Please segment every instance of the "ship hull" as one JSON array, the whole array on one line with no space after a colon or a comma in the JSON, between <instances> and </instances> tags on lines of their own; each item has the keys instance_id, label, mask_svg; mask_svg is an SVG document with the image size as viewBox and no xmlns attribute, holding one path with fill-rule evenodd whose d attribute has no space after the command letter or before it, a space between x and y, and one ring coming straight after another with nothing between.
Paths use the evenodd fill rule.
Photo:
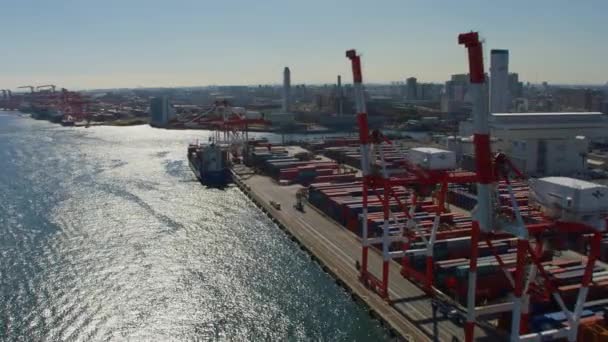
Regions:
<instances>
[{"instance_id":1,"label":"ship hull","mask_svg":"<svg viewBox=\"0 0 608 342\"><path fill-rule=\"evenodd\" d=\"M211 171L203 172L198 160L189 156L189 165L191 169L199 181L204 185L212 187L221 187L225 186L230 183L232 179L230 171L228 168L226 168L216 171Z\"/></svg>"},{"instance_id":2,"label":"ship hull","mask_svg":"<svg viewBox=\"0 0 608 342\"><path fill-rule=\"evenodd\" d=\"M42 108L33 108L31 111L31 117L37 120L46 120L55 123L60 123L63 119L63 114L59 112L52 111L48 109Z\"/></svg>"}]
</instances>

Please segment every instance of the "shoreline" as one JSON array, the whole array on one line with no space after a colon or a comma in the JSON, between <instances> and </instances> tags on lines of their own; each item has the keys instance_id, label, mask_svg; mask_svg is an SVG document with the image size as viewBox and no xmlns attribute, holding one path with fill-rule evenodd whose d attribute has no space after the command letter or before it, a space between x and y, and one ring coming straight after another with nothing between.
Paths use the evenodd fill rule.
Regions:
<instances>
[{"instance_id":1,"label":"shoreline","mask_svg":"<svg viewBox=\"0 0 608 342\"><path fill-rule=\"evenodd\" d=\"M82 127L86 128L94 126L128 127L133 126L138 126L149 125L154 128L170 130L214 130L209 127L189 127L169 126L165 127L150 125L148 118L141 118L121 119L105 121L95 121L88 123L78 122L73 125L64 125L60 122L55 122L46 118L33 118L30 113L22 112L18 110L4 110L0 109L0 111L4 111L7 113L14 113L19 116L24 117L29 117L38 121L46 121L64 127ZM301 135L305 136L312 135L329 135L340 134L349 135L356 134L356 130L340 129L312 130L291 130L269 129L261 129L253 127L248 129L249 132L256 133L265 133L281 135ZM393 138L408 138L417 140L417 136L437 134L446 134L445 132L439 131L404 131L400 132L390 127L384 129L390 131L389 136Z\"/></svg>"}]
</instances>

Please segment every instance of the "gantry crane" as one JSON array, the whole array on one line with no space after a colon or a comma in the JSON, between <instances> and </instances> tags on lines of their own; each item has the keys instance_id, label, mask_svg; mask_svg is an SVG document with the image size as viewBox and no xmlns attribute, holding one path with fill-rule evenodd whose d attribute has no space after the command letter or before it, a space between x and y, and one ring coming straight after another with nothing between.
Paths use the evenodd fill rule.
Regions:
<instances>
[{"instance_id":1,"label":"gantry crane","mask_svg":"<svg viewBox=\"0 0 608 342\"><path fill-rule=\"evenodd\" d=\"M468 49L470 88L473 96L474 148L476 164L474 172L441 171L423 169L406 161L401 163L405 176L389 176L384 158L382 145L392 143L378 131L369 131L363 88L360 56L353 50L347 51L346 56L351 60L359 131L362 175L362 256L360 267L360 278L363 283L382 297L388 300L389 260L402 257L402 275L409 271L405 255L413 232L424 241L426 248L426 273L419 277L429 295L443 295L434 287L433 270L433 249L438 230L440 214L444 211L445 194L449 184L477 184L477 205L473 212L473 219L470 230L470 253L466 300L465 341L472 341L478 317L482 315L512 311L511 341L536 340L550 338L566 338L570 341L576 340L578 323L591 281L594 262L598 258L601 233L606 231L608 223L598 216L599 225L593 226L586 222L568 221L553 217L545 217L533 222L524 222L512 188L510 177L514 176L525 178L503 154L492 154L490 142L489 113L483 91L485 79L482 50L482 44L476 31L459 35L458 42ZM592 235L576 302L573 311L567 309L557 287L547 274L541 261L546 234L548 232L572 232ZM517 242L516 266L514 271L507 268L500 255L493 250L493 254L513 289L512 301L500 305L476 306L477 265L480 241L492 247L492 240L507 237ZM567 319L568 325L561 328L530 334L527 325L531 292L536 291L546 291L548 297L553 297ZM427 237L420 233L414 215L419 197L427 197L433 193L438 202L431 232ZM368 233L368 208L371 196L376 203L381 203L383 213L382 236L369 238ZM371 245L380 245L383 258L382 275L380 280L368 270L368 250ZM500 206L494 193L499 183L507 186L511 204L506 210ZM405 199L397 195L397 187L410 189L412 195ZM391 251L396 242L404 246L402 251ZM395 202L400 209L399 213L394 212ZM377 160L380 168L373 167Z\"/></svg>"},{"instance_id":2,"label":"gantry crane","mask_svg":"<svg viewBox=\"0 0 608 342\"><path fill-rule=\"evenodd\" d=\"M32 94L35 93L35 87L30 85L28 86L20 86L16 88L21 89L30 89L30 93Z\"/></svg>"},{"instance_id":3,"label":"gantry crane","mask_svg":"<svg viewBox=\"0 0 608 342\"><path fill-rule=\"evenodd\" d=\"M511 341L521 341L565 338L569 341L575 341L582 311L592 278L594 265L599 255L602 232L606 231L608 223L605 218L598 217L598 225L562 217L545 217L541 222L525 223L510 185L509 174L517 171L504 155L499 155L492 161L491 153L489 123L489 113L482 89L485 80L483 63L482 44L476 31L459 35L458 43L465 46L468 52L470 78L473 94L474 147L475 147L478 201L473 223L467 305L467 322L465 328L466 341L472 341L476 318L482 310L477 309L475 299L478 246L476 242L483 238L487 241L497 234L508 234L517 239L516 267L513 275L506 276L513 288L513 302L502 307L507 310L512 309L511 330ZM547 244L545 238L547 233L568 232L578 234L588 234L592 235L576 302L572 311L567 308L555 282L550 278L541 261L541 256ZM528 330L530 295L532 288L541 288L548 296L553 298L567 319L568 324L564 327L530 334ZM491 188L500 180L507 184L511 201L511 220L493 210L498 207L495 197L491 195ZM499 256L495 255L499 264L503 264Z\"/></svg>"},{"instance_id":4,"label":"gantry crane","mask_svg":"<svg viewBox=\"0 0 608 342\"><path fill-rule=\"evenodd\" d=\"M390 251L390 245L397 242L404 244L404 250L408 248L408 238L404 235L418 233L413 210L418 204L419 199L429 196L438 185L438 204L435 213L433 228L429 240L425 239L427 256L425 286L426 291L431 291L433 275L432 261L433 245L439 225L440 216L445 210L445 196L448 184L459 183L472 183L475 179L475 174L471 172L432 170L426 170L404 159L399 164L406 172L406 176L388 176L382 144L393 144L377 130L370 133L364 99L360 57L355 50L348 50L345 55L351 60L353 72L355 97L360 139L360 145L363 180L362 199L363 203L362 240L362 260L360 270L360 278L369 287L379 293L381 297L388 299L389 260L403 257L405 251L395 252ZM381 238L368 238L368 207L370 195L382 203L384 220ZM370 245L382 243L383 266L382 279L378 278L368 271L368 250ZM409 203L405 202L403 198L397 195L397 187L408 187L412 193ZM391 211L389 202L395 201L401 209L400 215L405 219L400 219ZM372 172L372 162L376 159L380 160L381 167L379 172ZM396 223L399 227L399 232L391 231L390 227L391 223Z\"/></svg>"},{"instance_id":5,"label":"gantry crane","mask_svg":"<svg viewBox=\"0 0 608 342\"><path fill-rule=\"evenodd\" d=\"M56 87L55 85L50 84L48 85L44 85L38 86L37 85L36 90L41 91L42 89L46 89L50 88L50 89L52 93L55 93Z\"/></svg>"},{"instance_id":6,"label":"gantry crane","mask_svg":"<svg viewBox=\"0 0 608 342\"><path fill-rule=\"evenodd\" d=\"M91 101L79 93L77 92L69 91L62 87L59 97L60 97L59 104L64 113L64 118L65 120L69 119L75 121L90 120L89 105Z\"/></svg>"}]
</instances>

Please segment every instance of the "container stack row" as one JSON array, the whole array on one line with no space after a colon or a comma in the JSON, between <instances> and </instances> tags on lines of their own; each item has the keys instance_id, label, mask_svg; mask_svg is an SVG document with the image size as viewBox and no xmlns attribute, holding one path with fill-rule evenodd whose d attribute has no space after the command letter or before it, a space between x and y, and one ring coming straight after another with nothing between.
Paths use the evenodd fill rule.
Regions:
<instances>
[{"instance_id":1,"label":"container stack row","mask_svg":"<svg viewBox=\"0 0 608 342\"><path fill-rule=\"evenodd\" d=\"M561 246L561 249L567 249L571 250L576 251L584 255L589 248L591 242L592 234L566 234L565 237L561 237L561 241L566 241L566 246ZM603 238L600 244L600 251L599 260L608 263L608 234L604 234Z\"/></svg>"},{"instance_id":2,"label":"container stack row","mask_svg":"<svg viewBox=\"0 0 608 342\"><path fill-rule=\"evenodd\" d=\"M286 185L296 183L307 185L314 181L319 182L329 182L333 183L346 182L350 182L355 180L355 174L351 173L340 173L337 163L333 161L321 160L303 160L290 155L283 146L263 147L259 146L252 149L251 156L251 163L268 175L275 179L281 184Z\"/></svg>"},{"instance_id":3,"label":"container stack row","mask_svg":"<svg viewBox=\"0 0 608 342\"><path fill-rule=\"evenodd\" d=\"M361 168L361 156L358 141L357 144L348 145L330 146L323 148L320 153L340 163L356 168ZM407 151L391 145L381 145L384 156L386 167L389 175L393 176L402 175L404 174L402 166L405 161L406 161ZM380 157L378 156L374 163L378 168L380 164Z\"/></svg>"},{"instance_id":4,"label":"container stack row","mask_svg":"<svg viewBox=\"0 0 608 342\"><path fill-rule=\"evenodd\" d=\"M433 251L433 273L435 286L465 306L467 294L471 244L470 235L472 219L469 215L453 212L441 213L439 229ZM496 235L489 244L485 241L479 241L478 278L476 295L478 303L498 303L506 300L512 289L505 272L513 274L516 260L516 239L509 235ZM342 184L316 183L309 185L309 202L335 221L356 235L361 236L362 230L362 182L356 181ZM426 246L422 237L429 239L437 207L432 201L422 201L415 210L415 218L420 231L408 233L410 244L405 253L404 258L396 260L407 266L404 275L417 282L426 271ZM550 275L562 292L567 306L573 307L583 272L583 259L556 258L548 248L541 258ZM369 198L368 207L368 232L370 237L381 236L383 223L382 207L378 198L372 194ZM598 262L594 270L594 286L588 296L592 300L604 298L608 295L608 269ZM552 301L548 300L540 288L533 292L531 313L533 317L541 317L559 310ZM530 216L536 215L533 210L527 208L527 186L523 184L512 184L518 204L528 211ZM453 196L463 195L469 203L475 201L475 194L464 188L449 189ZM395 191L402 203L410 204L409 189L398 187ZM391 208L398 221L404 222L405 216L396 201L390 201ZM506 190L506 184L501 184L497 190L504 206L511 206L511 197L504 197ZM389 230L394 231L399 229L399 224L391 220L389 224ZM403 248L402 243L395 243L390 249L396 251ZM496 259L495 254L500 257L506 268L502 268ZM590 311L589 316L594 315L596 311ZM459 207L468 207L459 202ZM504 319L511 319L505 315ZM608 242L602 242L608 246Z\"/></svg>"},{"instance_id":5,"label":"container stack row","mask_svg":"<svg viewBox=\"0 0 608 342\"><path fill-rule=\"evenodd\" d=\"M521 214L525 221L530 223L539 222L543 220L538 211L529 204L529 196L530 190L528 185L524 182L511 182L510 186L514 197ZM447 195L446 200L449 204L469 211L473 210L477 203L476 189L474 185L450 185ZM496 189L496 194L502 210L506 213L512 213L513 205L508 183L500 181Z\"/></svg>"},{"instance_id":6,"label":"container stack row","mask_svg":"<svg viewBox=\"0 0 608 342\"><path fill-rule=\"evenodd\" d=\"M530 206L529 199L530 189L527 183L523 182L511 182L511 186L515 199L524 219L528 222L537 222L542 221L539 212ZM563 235L556 235L552 247L559 250L570 250L585 254L589 248L589 245L592 234L581 234L576 232ZM477 203L475 187L452 185L447 194L447 203L469 211L473 209ZM508 212L512 205L512 201L509 193L508 186L505 182L500 182L497 189L498 197L503 209ZM608 234L605 234L601 243L601 247L599 259L604 262L608 262Z\"/></svg>"},{"instance_id":7,"label":"container stack row","mask_svg":"<svg viewBox=\"0 0 608 342\"><path fill-rule=\"evenodd\" d=\"M319 153L323 151L328 148L335 147L344 147L348 146L352 147L357 146L361 143L360 142L358 137L338 137L332 138L307 143L304 147L309 150Z\"/></svg>"},{"instance_id":8,"label":"container stack row","mask_svg":"<svg viewBox=\"0 0 608 342\"><path fill-rule=\"evenodd\" d=\"M477 204L476 188L474 184L464 185L450 185L446 201L452 206L464 209L440 213L440 223L433 250L433 262L427 271L427 246L425 242L430 236L438 208L432 200L423 200L415 209L414 216L419 230L406 232L408 240L403 257L396 260L404 266L402 274L415 282L420 282L428 270L432 272L435 286L463 305L466 301L470 263L472 218L465 211L471 211ZM508 278L513 276L516 265L516 238L507 234L495 234L489 242L484 239L478 243L477 289L476 295L478 303L495 304L509 300L509 295L513 290ZM360 180L338 184L320 181L313 182L308 189L309 203L356 235L361 236L363 223L361 216L363 208L362 187ZM555 237L555 243L565 241L565 246L547 244L540 259L553 283L558 287L567 307L572 308L576 301L584 270L585 258L568 253L555 252L567 249L586 254L589 236L575 234L571 238ZM529 202L530 187L524 181L512 181L508 184L502 180L494 190L499 204L499 211L506 216L513 212L513 199L527 224L545 220L534 204ZM601 336L605 331L595 325L599 312L608 307L608 268L602 262L596 262L593 274L593 285L589 292L589 301L606 300L605 304L586 308L581 321L588 322L588 327L580 329L588 336ZM566 319L555 313L561 309L546 294L544 286L531 286L531 305L532 331L545 330L547 325L556 327L565 324ZM317 147L326 157L359 169L361 160L358 141L344 141L327 144L319 143ZM373 190L368 197L368 237L379 237L383 234L384 218L382 203ZM408 153L385 145L383 152L391 174L400 173L400 165ZM389 205L393 214L388 226L390 232L395 234L402 229L406 216L398 202L391 199ZM397 187L392 189L399 198L399 202L409 207L411 190L404 187ZM601 244L601 260L608 260L608 234ZM510 314L499 317L499 325L509 329ZM404 250L403 242L397 242L390 246L391 252ZM502 265L497 261L496 255L500 258ZM383 190L374 190L381 195Z\"/></svg>"}]
</instances>

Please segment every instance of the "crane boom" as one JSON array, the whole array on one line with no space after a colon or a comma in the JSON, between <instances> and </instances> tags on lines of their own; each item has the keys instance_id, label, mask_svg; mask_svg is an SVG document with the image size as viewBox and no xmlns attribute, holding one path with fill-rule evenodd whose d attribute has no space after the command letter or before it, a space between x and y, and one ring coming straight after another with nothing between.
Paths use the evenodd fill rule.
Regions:
<instances>
[{"instance_id":1,"label":"crane boom","mask_svg":"<svg viewBox=\"0 0 608 342\"><path fill-rule=\"evenodd\" d=\"M44 85L38 86L37 85L36 90L40 91L42 89L46 88L50 88L53 93L55 92L56 88L56 86L52 84L48 84L50 85Z\"/></svg>"},{"instance_id":2,"label":"crane boom","mask_svg":"<svg viewBox=\"0 0 608 342\"><path fill-rule=\"evenodd\" d=\"M20 86L16 88L21 89L29 88L31 93L34 93L35 92L34 88L35 90L35 87L30 85L31 86Z\"/></svg>"}]
</instances>

